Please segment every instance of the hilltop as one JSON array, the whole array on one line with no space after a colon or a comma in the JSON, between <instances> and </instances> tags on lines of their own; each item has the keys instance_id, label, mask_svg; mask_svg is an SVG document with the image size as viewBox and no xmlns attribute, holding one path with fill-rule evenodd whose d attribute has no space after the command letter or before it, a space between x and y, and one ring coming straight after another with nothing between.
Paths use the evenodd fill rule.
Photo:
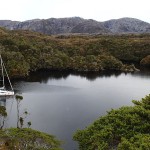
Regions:
<instances>
[{"instance_id":1,"label":"hilltop","mask_svg":"<svg viewBox=\"0 0 150 150\"><path fill-rule=\"evenodd\" d=\"M103 22L99 22L95 20L89 19L85 19L78 17L72 17L68 18L58 18L40 19L36 19L24 21L23 22L7 20L0 20L0 26L6 28L10 30L27 30L34 31L50 35L63 34L116 34L141 33L150 33L150 24L141 20L140 20L133 18L128 18L114 19Z\"/></svg>"}]
</instances>

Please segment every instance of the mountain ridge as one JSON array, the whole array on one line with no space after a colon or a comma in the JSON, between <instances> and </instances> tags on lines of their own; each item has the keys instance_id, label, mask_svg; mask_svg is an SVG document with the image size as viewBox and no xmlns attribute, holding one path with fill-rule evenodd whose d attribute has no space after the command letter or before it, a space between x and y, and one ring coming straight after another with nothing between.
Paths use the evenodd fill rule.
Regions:
<instances>
[{"instance_id":1,"label":"mountain ridge","mask_svg":"<svg viewBox=\"0 0 150 150\"><path fill-rule=\"evenodd\" d=\"M91 19L86 19L78 17L70 17L68 18L59 18L39 19L35 19L23 21L22 22L18 21L4 20L0 20L0 26L6 28L10 30L29 30L38 32L50 35L63 34L73 34L77 33L82 34L115 34L142 33L150 33L150 23L134 18L130 18L126 17L118 19L112 19L107 21L101 22Z\"/></svg>"}]
</instances>

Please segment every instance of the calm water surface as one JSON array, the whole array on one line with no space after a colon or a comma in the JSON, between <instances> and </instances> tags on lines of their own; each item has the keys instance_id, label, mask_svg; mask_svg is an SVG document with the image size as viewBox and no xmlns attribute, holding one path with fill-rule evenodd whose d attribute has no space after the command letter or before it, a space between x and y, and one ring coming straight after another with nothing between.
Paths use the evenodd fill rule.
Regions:
<instances>
[{"instance_id":1,"label":"calm water surface","mask_svg":"<svg viewBox=\"0 0 150 150\"><path fill-rule=\"evenodd\" d=\"M63 149L68 150L73 150L78 149L77 143L72 140L72 136L77 129L83 129L90 124L96 119L101 116L106 114L106 111L126 105L132 105L132 99L136 99L138 100L150 93L150 71L146 70L135 73L107 73L96 74L92 73L88 74L76 74L57 72L45 71L41 72L37 72L31 75L28 79L24 80L13 81L13 85L16 92L21 94L24 98L21 103L20 108L21 112L27 110L30 114L26 120L32 122L32 128L55 135L60 140L64 141ZM5 101L1 100L1 103L4 103L6 105L9 116L6 123L6 127L16 127L16 101L10 98Z\"/></svg>"}]
</instances>

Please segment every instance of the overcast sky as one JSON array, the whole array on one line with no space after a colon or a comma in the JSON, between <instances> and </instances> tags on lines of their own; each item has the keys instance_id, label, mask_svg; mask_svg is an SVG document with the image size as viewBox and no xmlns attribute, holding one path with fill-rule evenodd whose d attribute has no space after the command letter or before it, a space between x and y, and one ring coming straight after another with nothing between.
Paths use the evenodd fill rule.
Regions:
<instances>
[{"instance_id":1,"label":"overcast sky","mask_svg":"<svg viewBox=\"0 0 150 150\"><path fill-rule=\"evenodd\" d=\"M21 21L39 18L40 19L56 18L71 17L77 16L80 17L87 19L93 19L99 21L105 21L111 19L116 19L124 17L130 17L139 19L150 23L150 0L0 0L0 20L14 20Z\"/></svg>"}]
</instances>

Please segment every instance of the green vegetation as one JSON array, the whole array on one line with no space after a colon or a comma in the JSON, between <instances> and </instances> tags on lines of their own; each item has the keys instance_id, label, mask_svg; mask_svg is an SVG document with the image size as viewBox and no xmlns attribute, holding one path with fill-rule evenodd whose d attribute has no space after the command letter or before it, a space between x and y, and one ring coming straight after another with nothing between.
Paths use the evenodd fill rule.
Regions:
<instances>
[{"instance_id":1,"label":"green vegetation","mask_svg":"<svg viewBox=\"0 0 150 150\"><path fill-rule=\"evenodd\" d=\"M132 66L127 66L122 63L126 61L133 63L135 62L138 63L145 57L150 54L150 35L120 35L116 36L112 35L66 35L50 36L30 31L11 31L1 28L0 29L0 50L8 71L11 77L27 76L30 71L35 71L41 69L65 70L86 71L99 71L107 69L112 70L131 71L135 71L135 68Z\"/></svg>"},{"instance_id":2,"label":"green vegetation","mask_svg":"<svg viewBox=\"0 0 150 150\"><path fill-rule=\"evenodd\" d=\"M140 101L137 101L133 100L134 106L126 107L121 107L120 109L114 110L109 111L107 115L102 117L101 117L97 120L91 125L84 130L79 130L75 133L74 138L75 141L78 141L80 150L106 150L110 149L127 150L146 150L150 149L150 95L148 95Z\"/></svg>"},{"instance_id":3,"label":"green vegetation","mask_svg":"<svg viewBox=\"0 0 150 150\"><path fill-rule=\"evenodd\" d=\"M20 103L23 98L21 95L16 95L17 107L17 128L9 128L3 129L7 115L6 109L4 106L0 106L0 149L5 150L46 150L61 150L60 145L61 145L61 141L57 140L53 135L51 135L35 130L29 128L31 126L31 122L30 121L28 122L27 123L28 128L24 128L23 127L25 122L26 116L27 118L28 112L26 111L22 114L24 115L20 115Z\"/></svg>"},{"instance_id":4,"label":"green vegetation","mask_svg":"<svg viewBox=\"0 0 150 150\"><path fill-rule=\"evenodd\" d=\"M4 106L0 106L0 128L1 130L4 126L5 120L7 116L6 108Z\"/></svg>"},{"instance_id":5,"label":"green vegetation","mask_svg":"<svg viewBox=\"0 0 150 150\"><path fill-rule=\"evenodd\" d=\"M54 136L46 134L46 133L41 132L28 128L19 129L17 128L9 128L11 129L0 130L0 143L1 141L0 149L19 150L17 149L26 150L60 150L60 141L56 140Z\"/></svg>"}]
</instances>

